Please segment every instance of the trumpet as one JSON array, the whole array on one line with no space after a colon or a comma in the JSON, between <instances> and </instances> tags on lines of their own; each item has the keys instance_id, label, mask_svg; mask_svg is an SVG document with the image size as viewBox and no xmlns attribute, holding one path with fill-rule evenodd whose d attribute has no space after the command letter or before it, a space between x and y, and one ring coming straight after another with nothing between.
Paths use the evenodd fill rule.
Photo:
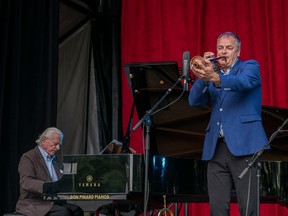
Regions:
<instances>
[{"instance_id":1,"label":"trumpet","mask_svg":"<svg viewBox=\"0 0 288 216\"><path fill-rule=\"evenodd\" d=\"M226 57L222 56L223 57L220 57L209 59L213 66L215 72L220 72L220 70L224 68L227 64L227 60ZM204 66L208 66L208 65L205 61L205 59L201 56L194 56L190 61L190 67L198 69L201 69L201 67L199 63L199 60ZM218 61L220 60L223 59L225 60L224 63Z\"/></svg>"}]
</instances>

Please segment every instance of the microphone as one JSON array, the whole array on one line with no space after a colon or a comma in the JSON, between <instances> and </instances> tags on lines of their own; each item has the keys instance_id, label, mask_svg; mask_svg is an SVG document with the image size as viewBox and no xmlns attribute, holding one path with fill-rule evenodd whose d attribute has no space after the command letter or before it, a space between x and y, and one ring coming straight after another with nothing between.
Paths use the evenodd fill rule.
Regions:
<instances>
[{"instance_id":1,"label":"microphone","mask_svg":"<svg viewBox=\"0 0 288 216\"><path fill-rule=\"evenodd\" d=\"M189 91L189 79L190 73L189 69L190 63L190 53L189 51L185 51L183 54L182 63L182 74L184 78L184 89L185 91Z\"/></svg>"}]
</instances>

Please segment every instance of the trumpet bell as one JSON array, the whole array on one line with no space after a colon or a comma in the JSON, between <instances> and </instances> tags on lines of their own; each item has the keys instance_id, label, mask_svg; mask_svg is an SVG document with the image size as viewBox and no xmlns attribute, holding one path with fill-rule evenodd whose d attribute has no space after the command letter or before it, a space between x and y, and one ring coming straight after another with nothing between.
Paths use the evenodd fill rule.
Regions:
<instances>
[{"instance_id":1,"label":"trumpet bell","mask_svg":"<svg viewBox=\"0 0 288 216\"><path fill-rule=\"evenodd\" d=\"M203 65L207 66L206 65L206 63L203 57L201 56L194 56L190 61L190 65L192 68L201 69L200 65L199 64L200 61Z\"/></svg>"}]
</instances>

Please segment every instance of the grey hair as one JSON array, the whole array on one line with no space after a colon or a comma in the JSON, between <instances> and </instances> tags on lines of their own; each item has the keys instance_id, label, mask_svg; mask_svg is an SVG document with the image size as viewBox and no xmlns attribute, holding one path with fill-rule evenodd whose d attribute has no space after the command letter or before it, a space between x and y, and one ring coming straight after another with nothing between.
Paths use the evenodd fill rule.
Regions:
<instances>
[{"instance_id":1,"label":"grey hair","mask_svg":"<svg viewBox=\"0 0 288 216\"><path fill-rule=\"evenodd\" d=\"M43 139L48 138L48 139L52 138L53 134L56 133L60 135L61 144L64 136L64 135L60 130L54 127L50 127L48 128L40 135L36 141L37 144L40 144Z\"/></svg>"},{"instance_id":2,"label":"grey hair","mask_svg":"<svg viewBox=\"0 0 288 216\"><path fill-rule=\"evenodd\" d=\"M223 33L222 33L218 36L217 41L221 38L224 37L230 36L234 38L236 40L236 44L239 51L241 47L241 41L239 37L234 33L230 32L225 32Z\"/></svg>"}]
</instances>

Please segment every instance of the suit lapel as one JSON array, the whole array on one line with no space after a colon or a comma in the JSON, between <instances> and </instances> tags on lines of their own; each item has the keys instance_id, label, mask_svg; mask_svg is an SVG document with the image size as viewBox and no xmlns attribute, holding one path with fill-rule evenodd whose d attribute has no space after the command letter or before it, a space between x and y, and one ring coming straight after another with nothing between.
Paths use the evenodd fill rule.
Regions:
<instances>
[{"instance_id":1,"label":"suit lapel","mask_svg":"<svg viewBox=\"0 0 288 216\"><path fill-rule=\"evenodd\" d=\"M42 167L45 172L46 175L48 180L52 181L50 174L50 173L47 166L45 161L39 149L38 150L38 146L35 147L35 148L38 160Z\"/></svg>"},{"instance_id":2,"label":"suit lapel","mask_svg":"<svg viewBox=\"0 0 288 216\"><path fill-rule=\"evenodd\" d=\"M239 59L232 68L229 74L230 75L236 75L239 70L241 65L242 65L242 61Z\"/></svg>"},{"instance_id":3,"label":"suit lapel","mask_svg":"<svg viewBox=\"0 0 288 216\"><path fill-rule=\"evenodd\" d=\"M242 65L242 61L239 59L235 64L230 71L228 76L232 75L236 75L237 74L239 70L241 65ZM221 99L221 103L222 103L224 99L227 94L227 91L226 91L221 88L220 92L219 90L220 94L219 92Z\"/></svg>"}]
</instances>

